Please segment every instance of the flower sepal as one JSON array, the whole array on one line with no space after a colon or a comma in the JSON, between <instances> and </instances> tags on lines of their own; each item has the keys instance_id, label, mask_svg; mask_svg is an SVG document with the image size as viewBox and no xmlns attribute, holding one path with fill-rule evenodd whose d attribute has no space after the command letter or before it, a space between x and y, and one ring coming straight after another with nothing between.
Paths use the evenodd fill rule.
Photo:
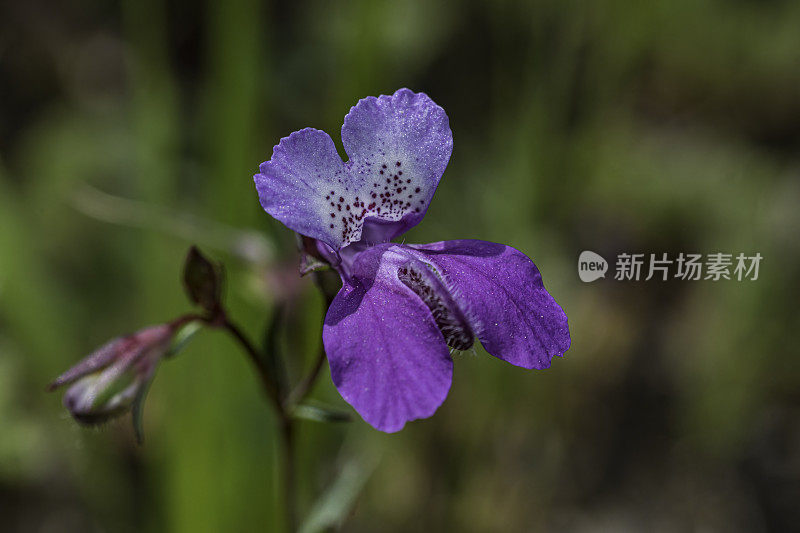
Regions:
<instances>
[{"instance_id":1,"label":"flower sepal","mask_svg":"<svg viewBox=\"0 0 800 533\"><path fill-rule=\"evenodd\" d=\"M320 242L315 239L296 234L297 247L300 254L300 259L299 272L301 277L314 272L328 270L331 268L330 258L325 256L320 249Z\"/></svg>"}]
</instances>

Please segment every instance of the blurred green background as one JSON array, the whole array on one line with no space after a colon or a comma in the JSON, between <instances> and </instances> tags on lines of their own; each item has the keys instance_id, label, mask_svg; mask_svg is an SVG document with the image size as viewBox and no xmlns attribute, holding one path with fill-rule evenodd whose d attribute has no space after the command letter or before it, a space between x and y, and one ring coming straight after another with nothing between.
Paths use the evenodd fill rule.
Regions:
<instances>
[{"instance_id":1,"label":"blurred green background","mask_svg":"<svg viewBox=\"0 0 800 533\"><path fill-rule=\"evenodd\" d=\"M271 531L281 527L275 422L245 359L222 333L202 332L183 354L162 364L145 409L146 444L138 448L127 420L96 430L78 428L60 406L60 396L43 392L47 382L105 340L175 316L189 308L178 280L183 254L192 242L227 264L230 313L259 339L277 301L291 302L285 346L292 376L300 376L320 343L321 299L308 280L298 280L292 234L261 211L251 177L281 137L308 125L327 130L338 144L342 117L359 98L404 87L426 92L449 113L455 142L453 156L425 221L406 236L411 243L473 237L513 245L536 260L548 288L569 315L573 347L547 371L523 371L480 352L458 356L451 395L432 419L411 423L400 434L382 435L359 420L335 426L303 421L299 427L301 512L306 514L332 483L352 493L365 484L343 528L348 531L790 531L800 522L800 371L798 343L800 275L800 3L787 1L557 2L302 1L261 4L253 0L202 3L152 0L56 2L35 0L0 4L0 530L32 532L168 532ZM759 252L764 256L758 281L579 282L575 262L585 248L613 260L617 253ZM325 369L313 397L345 409Z\"/></svg>"}]
</instances>

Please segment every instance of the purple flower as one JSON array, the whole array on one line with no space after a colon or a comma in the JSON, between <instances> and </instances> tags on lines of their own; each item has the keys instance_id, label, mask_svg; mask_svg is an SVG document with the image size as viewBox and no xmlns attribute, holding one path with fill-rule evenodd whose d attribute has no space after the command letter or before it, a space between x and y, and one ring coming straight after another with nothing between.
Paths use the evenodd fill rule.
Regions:
<instances>
[{"instance_id":1,"label":"purple flower","mask_svg":"<svg viewBox=\"0 0 800 533\"><path fill-rule=\"evenodd\" d=\"M113 339L82 360L51 383L48 389L53 390L64 385L71 384L64 395L63 404L77 421L86 424L100 423L125 413L132 407L138 396L143 395L154 373L158 363L170 348L174 334L183 321L144 328L131 335Z\"/></svg>"},{"instance_id":2,"label":"purple flower","mask_svg":"<svg viewBox=\"0 0 800 533\"><path fill-rule=\"evenodd\" d=\"M487 352L518 367L542 369L549 367L553 355L561 356L571 345L566 315L545 289L538 269L526 255L508 246L475 240L446 241L424 245L404 245L387 242L417 224L423 218L452 152L452 137L446 112L424 94L401 89L391 95L361 99L344 118L342 141L349 160L343 163L327 133L308 127L282 139L269 161L262 163L254 181L263 207L271 215L300 234L317 239L319 250L341 274L343 286L330 306L324 322L323 337L333 380L341 395L375 428L388 432L399 431L407 421L431 416L444 400L451 385L453 364L450 349L467 350L477 337Z\"/></svg>"}]
</instances>

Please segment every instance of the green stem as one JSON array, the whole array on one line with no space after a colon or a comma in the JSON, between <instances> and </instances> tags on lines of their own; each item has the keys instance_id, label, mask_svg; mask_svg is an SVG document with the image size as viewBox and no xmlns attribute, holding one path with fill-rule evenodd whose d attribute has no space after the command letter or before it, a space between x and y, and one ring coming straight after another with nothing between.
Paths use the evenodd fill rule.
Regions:
<instances>
[{"instance_id":1,"label":"green stem","mask_svg":"<svg viewBox=\"0 0 800 533\"><path fill-rule=\"evenodd\" d=\"M264 389L274 406L280 423L282 446L284 505L286 516L286 528L290 533L294 533L297 529L296 494L296 468L295 427L292 412L293 408L307 397L319 376L326 358L324 347L321 345L310 372L293 388L284 401L281 392L265 361L253 344L236 324L230 321L222 309L218 309L214 316L204 319L208 324L225 329L244 349L258 373ZM325 288L320 276L315 275L315 280L323 296L326 311L333 298L333 294Z\"/></svg>"},{"instance_id":2,"label":"green stem","mask_svg":"<svg viewBox=\"0 0 800 533\"><path fill-rule=\"evenodd\" d=\"M294 388L289 394L284 405L291 409L298 405L307 397L317 380L326 360L326 353L323 345L321 343L316 358L310 371ZM323 297L323 315L327 311L331 304L336 293L325 282L324 278L325 272L313 272L313 277L315 284Z\"/></svg>"},{"instance_id":3,"label":"green stem","mask_svg":"<svg viewBox=\"0 0 800 533\"><path fill-rule=\"evenodd\" d=\"M297 529L296 498L296 470L295 453L294 422L290 415L282 419L281 424L281 432L283 443L283 464L284 470L283 474L284 480L284 504L286 512L286 527L288 531L294 533Z\"/></svg>"},{"instance_id":4,"label":"green stem","mask_svg":"<svg viewBox=\"0 0 800 533\"><path fill-rule=\"evenodd\" d=\"M296 487L294 431L293 420L289 411L284 405L277 387L263 359L256 348L239 327L228 319L224 312L220 311L217 320L211 319L206 322L224 328L242 346L256 369L266 394L273 404L280 423L282 440L284 507L286 514L286 529L291 533L296 532L296 502L295 493Z\"/></svg>"},{"instance_id":5,"label":"green stem","mask_svg":"<svg viewBox=\"0 0 800 533\"><path fill-rule=\"evenodd\" d=\"M301 403L307 397L314 385L324 364L326 357L324 346L320 346L318 353L311 370L291 392L286 400L285 405L290 409Z\"/></svg>"},{"instance_id":6,"label":"green stem","mask_svg":"<svg viewBox=\"0 0 800 533\"><path fill-rule=\"evenodd\" d=\"M286 413L275 383L258 351L238 326L233 323L223 314L221 326L233 336L244 349L256 369L265 391L275 407L277 412L281 418L285 417Z\"/></svg>"}]
</instances>

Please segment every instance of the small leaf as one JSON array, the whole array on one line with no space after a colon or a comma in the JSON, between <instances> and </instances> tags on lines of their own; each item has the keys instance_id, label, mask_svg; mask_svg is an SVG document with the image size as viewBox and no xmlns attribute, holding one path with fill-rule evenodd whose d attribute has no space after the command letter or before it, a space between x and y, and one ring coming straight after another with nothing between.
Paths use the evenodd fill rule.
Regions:
<instances>
[{"instance_id":1,"label":"small leaf","mask_svg":"<svg viewBox=\"0 0 800 533\"><path fill-rule=\"evenodd\" d=\"M134 430L138 444L142 445L144 440L143 427L143 415L145 399L149 390L151 380L149 380L140 387L132 404L131 416Z\"/></svg>"},{"instance_id":2,"label":"small leaf","mask_svg":"<svg viewBox=\"0 0 800 533\"><path fill-rule=\"evenodd\" d=\"M316 533L326 531L332 528L339 529L352 511L367 481L377 465L377 459L373 458L366 460L351 460L343 466L338 476L330 486L313 505L307 517L299 529L300 533Z\"/></svg>"},{"instance_id":3,"label":"small leaf","mask_svg":"<svg viewBox=\"0 0 800 533\"><path fill-rule=\"evenodd\" d=\"M312 272L330 269L330 265L308 254L301 254L299 271L301 276L304 276Z\"/></svg>"},{"instance_id":4,"label":"small leaf","mask_svg":"<svg viewBox=\"0 0 800 533\"><path fill-rule=\"evenodd\" d=\"M204 256L197 247L192 246L186 257L183 274L183 283L190 301L210 312L215 311L219 305L221 293L221 269Z\"/></svg>"},{"instance_id":5,"label":"small leaf","mask_svg":"<svg viewBox=\"0 0 800 533\"><path fill-rule=\"evenodd\" d=\"M192 321L183 326L176 334L168 351L166 352L164 357L171 357L177 354L184 349L198 332L203 329L202 324L196 321Z\"/></svg>"},{"instance_id":6,"label":"small leaf","mask_svg":"<svg viewBox=\"0 0 800 533\"><path fill-rule=\"evenodd\" d=\"M335 423L350 422L352 419L350 413L341 410L316 403L310 403L306 402L298 405L293 409L292 414L295 418L328 423Z\"/></svg>"},{"instance_id":7,"label":"small leaf","mask_svg":"<svg viewBox=\"0 0 800 533\"><path fill-rule=\"evenodd\" d=\"M296 234L296 244L301 257L300 260L300 275L304 276L312 272L329 269L330 265L324 256L320 252L317 247L317 243L316 239Z\"/></svg>"}]
</instances>

